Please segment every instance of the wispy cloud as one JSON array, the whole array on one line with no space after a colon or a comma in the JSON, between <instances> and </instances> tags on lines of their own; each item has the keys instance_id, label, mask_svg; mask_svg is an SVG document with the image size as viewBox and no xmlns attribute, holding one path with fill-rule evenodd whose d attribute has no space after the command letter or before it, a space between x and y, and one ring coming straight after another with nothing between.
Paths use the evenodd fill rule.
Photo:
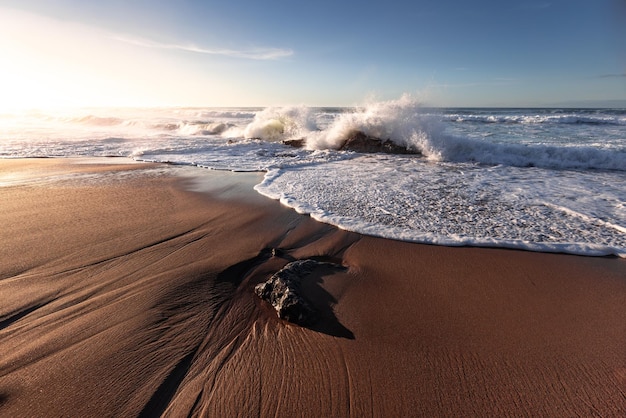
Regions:
<instances>
[{"instance_id":1,"label":"wispy cloud","mask_svg":"<svg viewBox=\"0 0 626 418\"><path fill-rule=\"evenodd\" d=\"M596 77L599 78L603 79L614 78L626 78L626 73L623 73L619 74L604 74Z\"/></svg>"},{"instance_id":2,"label":"wispy cloud","mask_svg":"<svg viewBox=\"0 0 626 418\"><path fill-rule=\"evenodd\" d=\"M255 48L247 50L217 49L204 48L193 44L187 44L163 43L149 40L116 35L111 37L118 41L137 46L147 48L174 50L190 52L211 55L218 55L239 58L257 60L275 60L291 56L295 53L291 49L271 48Z\"/></svg>"},{"instance_id":3,"label":"wispy cloud","mask_svg":"<svg viewBox=\"0 0 626 418\"><path fill-rule=\"evenodd\" d=\"M437 83L431 84L431 87L452 88L479 87L482 86L503 86L516 84L520 81L518 79L510 78L497 78L490 80L473 82L459 83Z\"/></svg>"}]
</instances>

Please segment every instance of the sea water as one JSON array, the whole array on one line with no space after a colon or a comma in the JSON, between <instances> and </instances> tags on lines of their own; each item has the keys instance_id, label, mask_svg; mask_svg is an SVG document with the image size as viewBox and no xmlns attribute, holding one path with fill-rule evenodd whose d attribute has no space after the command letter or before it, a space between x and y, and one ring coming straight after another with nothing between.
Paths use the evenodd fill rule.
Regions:
<instances>
[{"instance_id":1,"label":"sea water","mask_svg":"<svg viewBox=\"0 0 626 418\"><path fill-rule=\"evenodd\" d=\"M259 192L316 219L348 230L381 237L432 244L488 246L587 255L615 255L626 258L626 109L445 109L425 107L408 95L396 100L375 102L352 108L315 108L303 106L276 108L228 108L86 109L70 112L23 112L0 115L0 157L87 156L127 156L139 160L167 162L220 170L266 172L264 180L254 188ZM371 154L337 150L354 130L395 143L413 151L415 155ZM303 139L303 147L295 148L282 143L292 139Z\"/></svg>"}]
</instances>

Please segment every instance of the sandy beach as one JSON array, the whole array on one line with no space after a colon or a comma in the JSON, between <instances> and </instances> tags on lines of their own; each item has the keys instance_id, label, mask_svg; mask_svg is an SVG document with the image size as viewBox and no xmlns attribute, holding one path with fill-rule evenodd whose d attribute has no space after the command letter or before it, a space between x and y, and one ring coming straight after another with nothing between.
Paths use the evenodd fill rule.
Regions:
<instances>
[{"instance_id":1,"label":"sandy beach","mask_svg":"<svg viewBox=\"0 0 626 418\"><path fill-rule=\"evenodd\" d=\"M251 185L261 180L262 173L219 173L193 168L131 162L126 159L34 159L0 160L0 417L101 416L308 416L312 417L473 416L626 416L626 259L538 253L500 249L431 246L366 237L318 223L254 192ZM279 319L270 305L256 296L253 288L293 260L312 259L342 264L346 270L321 270L307 278L302 291L320 315L318 321L305 328Z\"/></svg>"}]
</instances>

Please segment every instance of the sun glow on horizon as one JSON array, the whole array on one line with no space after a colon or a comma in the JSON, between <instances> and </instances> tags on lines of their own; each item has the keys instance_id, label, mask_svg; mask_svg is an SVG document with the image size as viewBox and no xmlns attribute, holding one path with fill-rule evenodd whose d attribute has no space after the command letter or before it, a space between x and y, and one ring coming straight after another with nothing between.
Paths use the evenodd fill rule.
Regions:
<instances>
[{"instance_id":1,"label":"sun glow on horizon","mask_svg":"<svg viewBox=\"0 0 626 418\"><path fill-rule=\"evenodd\" d=\"M193 80L181 78L181 71L158 51L146 50L115 39L111 34L99 29L76 23L64 22L14 10L0 9L0 56L2 60L0 67L0 111L36 109L58 109L88 107L145 107L199 104L185 96L186 92L181 86L189 88Z\"/></svg>"}]
</instances>

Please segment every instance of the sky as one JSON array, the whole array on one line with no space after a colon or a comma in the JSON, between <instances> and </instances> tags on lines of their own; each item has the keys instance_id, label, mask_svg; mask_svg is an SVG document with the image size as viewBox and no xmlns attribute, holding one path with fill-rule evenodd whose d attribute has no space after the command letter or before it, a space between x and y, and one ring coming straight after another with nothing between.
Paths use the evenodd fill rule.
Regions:
<instances>
[{"instance_id":1,"label":"sky","mask_svg":"<svg viewBox=\"0 0 626 418\"><path fill-rule=\"evenodd\" d=\"M626 0L530 0L512 1L402 0L375 1L191 0L0 0L0 109L93 106L279 106L283 105L354 106L369 100L390 100L408 93L433 106L594 106L626 101Z\"/></svg>"}]
</instances>

